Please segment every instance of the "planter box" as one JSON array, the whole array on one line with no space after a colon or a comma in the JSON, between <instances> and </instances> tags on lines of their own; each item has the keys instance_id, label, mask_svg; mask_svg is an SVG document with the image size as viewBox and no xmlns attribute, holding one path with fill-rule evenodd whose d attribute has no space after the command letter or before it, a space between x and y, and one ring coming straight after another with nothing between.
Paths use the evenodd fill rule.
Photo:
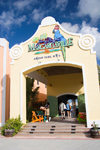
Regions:
<instances>
[{"instance_id":1,"label":"planter box","mask_svg":"<svg viewBox=\"0 0 100 150\"><path fill-rule=\"evenodd\" d=\"M100 128L94 129L95 128L91 128L90 131L91 137L94 138L100 138Z\"/></svg>"},{"instance_id":2,"label":"planter box","mask_svg":"<svg viewBox=\"0 0 100 150\"><path fill-rule=\"evenodd\" d=\"M15 130L13 129L5 129L5 136L8 137L12 137Z\"/></svg>"}]
</instances>

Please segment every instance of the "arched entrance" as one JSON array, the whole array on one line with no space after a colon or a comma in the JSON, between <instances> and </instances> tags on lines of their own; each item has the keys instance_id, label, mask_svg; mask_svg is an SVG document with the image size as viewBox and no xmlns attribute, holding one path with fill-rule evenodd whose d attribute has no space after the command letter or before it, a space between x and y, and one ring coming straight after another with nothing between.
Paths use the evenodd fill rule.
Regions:
<instances>
[{"instance_id":1,"label":"arched entrance","mask_svg":"<svg viewBox=\"0 0 100 150\"><path fill-rule=\"evenodd\" d=\"M78 116L78 106L79 108L78 104L78 100L76 95L74 94L65 94L61 95L57 97L58 99L58 110L59 110L59 106L62 101L66 106L67 102L69 103L71 108L70 109L70 114L71 112L70 117L73 118L74 118ZM68 115L66 110L65 115L66 117ZM59 115L61 115L60 112L59 113Z\"/></svg>"},{"instance_id":2,"label":"arched entrance","mask_svg":"<svg viewBox=\"0 0 100 150\"><path fill-rule=\"evenodd\" d=\"M52 114L57 114L53 106L57 107L56 103L57 99L56 97L61 94L66 93L73 93L79 95L84 91L85 95L85 99L87 119L87 126L90 127L94 120L100 126L100 113L98 113L100 110L100 100L99 102L100 95L98 79L97 67L96 60L96 56L92 49L94 44L94 38L90 35L85 35L83 36L66 32L54 19L50 17L51 21L49 23L46 19L42 21L35 35L25 42L19 45L15 45L10 51L11 56L13 60L11 66L11 73L10 108L10 117L16 117L20 114L22 121L26 124L26 75L36 71L41 75L41 69L45 77L41 80L46 80L46 73L50 75L47 78L47 91L48 101L52 102L51 106L51 110ZM56 37L56 29L59 33L60 37L58 40ZM61 69L60 74L58 73ZM83 87L84 84L84 89ZM40 73L39 72L40 69Z\"/></svg>"},{"instance_id":3,"label":"arched entrance","mask_svg":"<svg viewBox=\"0 0 100 150\"><path fill-rule=\"evenodd\" d=\"M83 93L84 91L83 85L83 81L82 70L80 66L76 67L77 65L61 63L55 63L51 64L45 64L45 66L43 65L38 66L38 69L35 67L31 69L24 72L22 80L24 78L26 81L26 77L27 75L34 78L35 79L44 83L47 85L47 100L49 101L50 105L50 115L51 117L55 117L59 115L58 108L58 102L57 95L62 94L60 93L65 93L67 91L69 93L77 93L75 94ZM24 95L24 99L26 99L26 95L25 88L27 86L23 85L21 92L22 90L24 92L23 97ZM23 102L22 99L21 100L21 106L26 103L25 101ZM21 108L21 112L20 114L21 118L23 117L22 110L23 108ZM26 109L24 105L24 110Z\"/></svg>"}]
</instances>

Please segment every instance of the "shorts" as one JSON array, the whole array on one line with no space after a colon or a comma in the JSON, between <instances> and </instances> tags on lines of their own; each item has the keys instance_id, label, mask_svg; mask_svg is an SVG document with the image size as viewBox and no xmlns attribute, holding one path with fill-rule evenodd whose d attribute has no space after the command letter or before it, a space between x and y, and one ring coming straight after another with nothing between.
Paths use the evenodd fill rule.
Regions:
<instances>
[{"instance_id":1,"label":"shorts","mask_svg":"<svg viewBox=\"0 0 100 150\"><path fill-rule=\"evenodd\" d=\"M48 107L45 111L45 115L48 116L49 116L49 109Z\"/></svg>"}]
</instances>

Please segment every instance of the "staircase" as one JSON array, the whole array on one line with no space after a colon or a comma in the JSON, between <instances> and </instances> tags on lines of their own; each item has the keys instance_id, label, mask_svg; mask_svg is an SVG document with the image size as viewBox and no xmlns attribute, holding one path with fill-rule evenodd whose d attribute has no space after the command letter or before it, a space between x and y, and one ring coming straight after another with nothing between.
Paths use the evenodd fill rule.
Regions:
<instances>
[{"instance_id":1,"label":"staircase","mask_svg":"<svg viewBox=\"0 0 100 150\"><path fill-rule=\"evenodd\" d=\"M75 136L73 135L78 136L85 136L89 137L90 136L89 129L84 126L86 125L76 123L74 122L69 121L69 123L67 119L67 123L64 119L64 121L52 121L45 123L47 122L43 122L39 123L41 122L31 123L27 123L17 135L18 136Z\"/></svg>"}]
</instances>

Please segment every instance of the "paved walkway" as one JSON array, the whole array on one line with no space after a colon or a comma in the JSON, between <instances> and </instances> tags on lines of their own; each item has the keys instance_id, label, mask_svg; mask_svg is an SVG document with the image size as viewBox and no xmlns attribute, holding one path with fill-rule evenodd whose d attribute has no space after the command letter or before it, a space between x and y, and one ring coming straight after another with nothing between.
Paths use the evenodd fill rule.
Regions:
<instances>
[{"instance_id":1,"label":"paved walkway","mask_svg":"<svg viewBox=\"0 0 100 150\"><path fill-rule=\"evenodd\" d=\"M10 137L8 138L0 135L0 150L95 150L100 150L100 139L95 139L84 136L53 136L18 136Z\"/></svg>"},{"instance_id":2,"label":"paved walkway","mask_svg":"<svg viewBox=\"0 0 100 150\"><path fill-rule=\"evenodd\" d=\"M24 137L22 138L14 137L10 138L0 137L0 150L92 150L97 149L95 150L100 150L100 138L99 140L97 139L76 138L72 139L68 138L58 138L60 139L55 138L51 138L51 139L46 137L46 138L44 137L40 138L42 137L35 138L35 137L31 139L27 137L27 138L24 139Z\"/></svg>"}]
</instances>

